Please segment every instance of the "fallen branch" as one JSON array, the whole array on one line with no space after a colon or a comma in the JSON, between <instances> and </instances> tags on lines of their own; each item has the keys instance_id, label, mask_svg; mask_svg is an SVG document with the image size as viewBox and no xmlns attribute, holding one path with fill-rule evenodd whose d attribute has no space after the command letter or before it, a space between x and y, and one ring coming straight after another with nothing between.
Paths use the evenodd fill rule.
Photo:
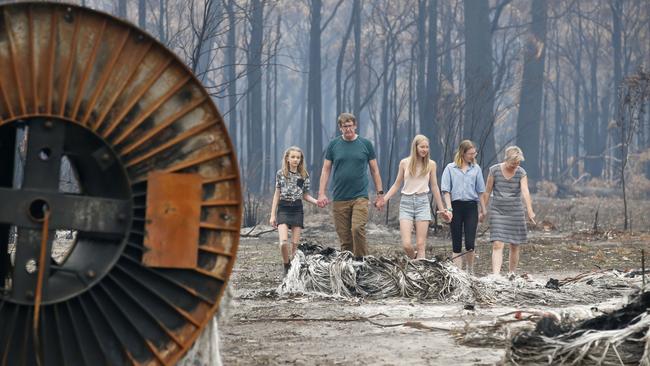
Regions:
<instances>
[{"instance_id":1,"label":"fallen branch","mask_svg":"<svg viewBox=\"0 0 650 366\"><path fill-rule=\"evenodd\" d=\"M386 328L391 327L395 327L402 326L409 327L421 330L444 331L448 332L452 329L430 326L422 324L424 323L413 321L409 321L402 323L384 324L367 319L368 322L375 325Z\"/></svg>"},{"instance_id":2,"label":"fallen branch","mask_svg":"<svg viewBox=\"0 0 650 366\"><path fill-rule=\"evenodd\" d=\"M275 228L268 230L261 231L255 234L251 234L256 227L255 225L249 232L244 234L240 234L240 237L250 237L257 238L264 234L276 231L276 229Z\"/></svg>"},{"instance_id":3,"label":"fallen branch","mask_svg":"<svg viewBox=\"0 0 650 366\"><path fill-rule=\"evenodd\" d=\"M451 329L431 326L426 325L420 322L413 321L409 321L401 323L382 324L382 323L370 319L379 316L387 316L384 314L378 314L370 317L359 317L337 318L311 318L289 317L260 318L244 319L239 319L240 322L270 322L274 321L279 322L297 321L314 322L367 322L371 324L385 328L403 326L423 330L451 331Z\"/></svg>"}]
</instances>

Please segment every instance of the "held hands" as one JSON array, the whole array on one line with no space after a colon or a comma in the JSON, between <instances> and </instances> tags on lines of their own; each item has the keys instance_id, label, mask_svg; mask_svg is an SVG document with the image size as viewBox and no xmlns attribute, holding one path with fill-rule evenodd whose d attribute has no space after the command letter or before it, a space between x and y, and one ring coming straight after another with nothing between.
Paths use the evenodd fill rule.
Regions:
<instances>
[{"instance_id":1,"label":"held hands","mask_svg":"<svg viewBox=\"0 0 650 366\"><path fill-rule=\"evenodd\" d=\"M449 211L445 210L444 210L437 211L437 214L440 214L445 222L447 223L451 222L451 221L453 217L453 213Z\"/></svg>"},{"instance_id":2,"label":"held hands","mask_svg":"<svg viewBox=\"0 0 650 366\"><path fill-rule=\"evenodd\" d=\"M480 212L479 213L479 222L482 223L484 222L487 216L487 214L482 211Z\"/></svg>"},{"instance_id":3,"label":"held hands","mask_svg":"<svg viewBox=\"0 0 650 366\"><path fill-rule=\"evenodd\" d=\"M324 208L325 207L329 204L329 200L325 194L319 194L317 202L317 206L320 208Z\"/></svg>"},{"instance_id":4,"label":"held hands","mask_svg":"<svg viewBox=\"0 0 650 366\"><path fill-rule=\"evenodd\" d=\"M374 205L377 210L382 211L382 210L386 203L386 200L385 200L383 195L378 195L375 200Z\"/></svg>"}]
</instances>

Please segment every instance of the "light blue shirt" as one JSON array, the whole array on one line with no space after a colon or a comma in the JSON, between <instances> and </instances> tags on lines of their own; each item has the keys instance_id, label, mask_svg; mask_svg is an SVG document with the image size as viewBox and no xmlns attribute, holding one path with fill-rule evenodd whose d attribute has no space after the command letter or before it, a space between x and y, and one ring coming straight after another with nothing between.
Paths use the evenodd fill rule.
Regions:
<instances>
[{"instance_id":1,"label":"light blue shirt","mask_svg":"<svg viewBox=\"0 0 650 366\"><path fill-rule=\"evenodd\" d=\"M485 191L485 184L481 168L478 164L471 164L464 173L454 162L447 164L442 174L441 187L441 192L451 192L451 201L479 201L479 195Z\"/></svg>"}]
</instances>

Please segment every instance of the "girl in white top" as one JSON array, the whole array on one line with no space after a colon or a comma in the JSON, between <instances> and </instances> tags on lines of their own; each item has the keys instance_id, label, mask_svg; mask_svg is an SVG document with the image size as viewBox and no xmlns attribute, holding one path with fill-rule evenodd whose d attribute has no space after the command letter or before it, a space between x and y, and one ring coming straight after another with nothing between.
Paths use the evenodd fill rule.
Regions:
<instances>
[{"instance_id":1,"label":"girl in white top","mask_svg":"<svg viewBox=\"0 0 650 366\"><path fill-rule=\"evenodd\" d=\"M437 181L436 172L437 167L436 162L430 159L429 150L429 141L427 137L422 135L416 135L412 142L410 156L401 160L399 166L396 180L384 197L385 203L401 188L400 211L400 231L403 248L409 258L421 259L425 258L426 237L431 218L431 211L428 193L432 191L437 207L444 208ZM416 243L417 251L414 251L411 241L412 232L414 224L416 229ZM445 211L437 211L443 215L445 220L449 220L449 213Z\"/></svg>"}]
</instances>

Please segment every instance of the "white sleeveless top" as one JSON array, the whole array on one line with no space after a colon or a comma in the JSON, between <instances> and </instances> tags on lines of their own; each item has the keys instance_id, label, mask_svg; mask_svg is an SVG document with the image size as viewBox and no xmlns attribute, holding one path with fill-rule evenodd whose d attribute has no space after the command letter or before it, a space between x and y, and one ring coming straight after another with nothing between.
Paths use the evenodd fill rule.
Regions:
<instances>
[{"instance_id":1,"label":"white sleeveless top","mask_svg":"<svg viewBox=\"0 0 650 366\"><path fill-rule=\"evenodd\" d=\"M402 188L401 193L406 195L421 194L430 192L429 183L431 171L429 173L422 176L419 175L422 170L419 166L416 171L416 176L411 176L409 166L409 162L407 159L404 175L404 183Z\"/></svg>"}]
</instances>

